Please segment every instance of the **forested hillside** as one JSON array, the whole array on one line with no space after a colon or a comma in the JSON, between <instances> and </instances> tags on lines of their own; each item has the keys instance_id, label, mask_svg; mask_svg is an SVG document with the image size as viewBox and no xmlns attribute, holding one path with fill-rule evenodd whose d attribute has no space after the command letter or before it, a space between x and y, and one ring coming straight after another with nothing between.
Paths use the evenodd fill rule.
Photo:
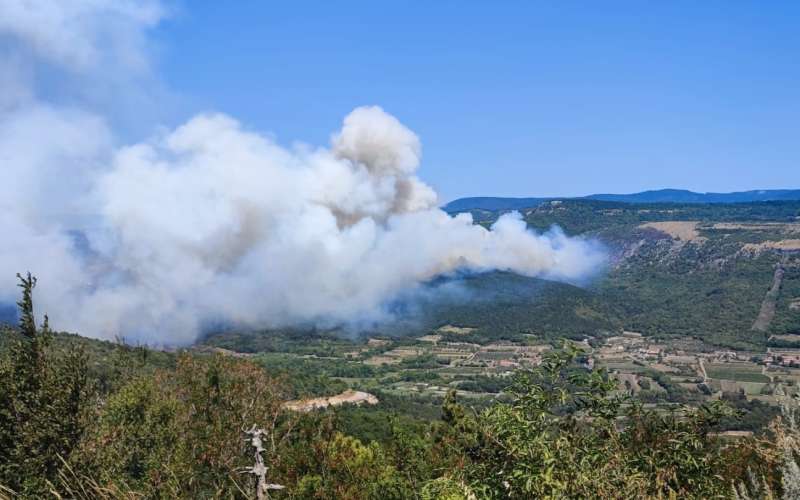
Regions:
<instances>
[{"instance_id":1,"label":"forested hillside","mask_svg":"<svg viewBox=\"0 0 800 500\"><path fill-rule=\"evenodd\" d=\"M373 424L348 412L295 412L286 406L294 380L271 376L251 360L219 355L153 353L147 349L79 342L51 331L46 319L40 329L35 323L32 295L35 279L23 278L19 328L5 330L0 370L0 482L4 496L79 498L423 498L428 499L601 497L714 498L772 495L795 499L798 477L795 456L799 436L792 419L776 422L768 436L728 443L715 433L723 419L731 417L731 408L720 402L670 413L652 412L619 392L604 370L591 370L575 362L581 353L568 345L545 356L539 367L516 371L507 388L507 399L477 412L461 404L453 391L442 402L440 417L432 421L409 420L389 412L383 425L388 433L364 440L351 436L352 429ZM104 375L90 367L112 363L112 370Z\"/></svg>"},{"instance_id":2,"label":"forested hillside","mask_svg":"<svg viewBox=\"0 0 800 500\"><path fill-rule=\"evenodd\" d=\"M608 270L601 278L584 286L584 292L603 305L606 316L623 328L658 337L693 336L713 344L743 349L763 347L771 336L798 332L800 317L791 304L799 297L795 285L800 273L800 202L789 201L725 204L642 204L581 200L548 201L521 211L530 228L545 231L556 225L569 234L602 241L612 258ZM785 272L774 319L764 331L753 331L752 327L767 291L771 287L776 266L781 266ZM478 222L489 226L502 212L480 212Z\"/></svg>"}]
</instances>

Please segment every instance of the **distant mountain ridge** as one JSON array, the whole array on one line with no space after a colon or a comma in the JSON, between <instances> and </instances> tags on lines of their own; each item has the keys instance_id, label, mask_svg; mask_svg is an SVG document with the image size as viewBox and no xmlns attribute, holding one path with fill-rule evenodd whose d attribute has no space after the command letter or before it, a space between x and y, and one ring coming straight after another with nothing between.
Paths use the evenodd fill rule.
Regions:
<instances>
[{"instance_id":1,"label":"distant mountain ridge","mask_svg":"<svg viewBox=\"0 0 800 500\"><path fill-rule=\"evenodd\" d=\"M800 189L762 190L755 190L726 193L700 193L687 190L673 189L661 189L629 194L594 194L582 197L538 197L524 198L494 197L469 197L457 199L447 204L442 208L449 212L456 212L472 210L512 210L537 206L544 202L561 199L585 199L631 203L735 203L769 201L800 200Z\"/></svg>"}]
</instances>

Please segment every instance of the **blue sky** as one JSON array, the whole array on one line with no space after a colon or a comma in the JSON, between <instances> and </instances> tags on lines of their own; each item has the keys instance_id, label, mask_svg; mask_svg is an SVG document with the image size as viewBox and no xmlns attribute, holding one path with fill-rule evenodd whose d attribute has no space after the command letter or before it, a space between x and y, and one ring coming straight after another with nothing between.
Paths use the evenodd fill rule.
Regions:
<instances>
[{"instance_id":1,"label":"blue sky","mask_svg":"<svg viewBox=\"0 0 800 500\"><path fill-rule=\"evenodd\" d=\"M185 1L156 31L159 71L170 89L182 97L178 120L203 109L227 112L254 129L273 133L280 142L303 141L323 145L351 108L377 103L421 136L425 153L419 176L438 190L444 200L473 195L531 196L626 192L667 187L712 191L800 187L800 2L686 1L657 2L401 1L272 2L254 1Z\"/></svg>"}]
</instances>

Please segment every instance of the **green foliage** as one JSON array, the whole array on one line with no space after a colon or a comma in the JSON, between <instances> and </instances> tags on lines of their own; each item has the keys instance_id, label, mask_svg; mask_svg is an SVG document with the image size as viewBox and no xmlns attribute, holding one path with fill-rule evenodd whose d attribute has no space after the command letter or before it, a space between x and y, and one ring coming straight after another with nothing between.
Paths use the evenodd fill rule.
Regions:
<instances>
[{"instance_id":1,"label":"green foliage","mask_svg":"<svg viewBox=\"0 0 800 500\"><path fill-rule=\"evenodd\" d=\"M414 356L403 359L400 364L403 368L420 369L426 369L437 368L441 365L437 362L437 358L431 354L424 354L422 355Z\"/></svg>"},{"instance_id":2,"label":"green foliage","mask_svg":"<svg viewBox=\"0 0 800 500\"><path fill-rule=\"evenodd\" d=\"M336 330L324 331L313 328L280 328L267 331L246 332L230 331L217 332L204 339L204 343L243 353L287 353L321 357L334 356L353 349L355 343Z\"/></svg>"},{"instance_id":3,"label":"green foliage","mask_svg":"<svg viewBox=\"0 0 800 500\"><path fill-rule=\"evenodd\" d=\"M424 434L427 426L427 421L406 412L406 408L394 409L382 400L378 406L360 406L346 405L333 409L332 412L335 416L336 427L346 434L355 437L364 442L376 441L384 445L391 442L394 438L399 428L408 433Z\"/></svg>"},{"instance_id":4,"label":"green foliage","mask_svg":"<svg viewBox=\"0 0 800 500\"><path fill-rule=\"evenodd\" d=\"M758 258L736 258L721 268L703 268L698 262L719 260L731 255L727 251L718 256L704 246L710 255L698 258L694 246L687 245L667 261L661 261L656 245L640 247L640 254L595 287L595 290L606 298L617 310L620 317L625 318L625 329L642 332L650 336L665 337L697 337L709 343L747 349L764 345L766 338L762 333L750 331L765 294L771 283L776 257L766 254Z\"/></svg>"},{"instance_id":5,"label":"green foliage","mask_svg":"<svg viewBox=\"0 0 800 500\"><path fill-rule=\"evenodd\" d=\"M471 488L463 483L445 476L430 481L424 485L420 493L421 500L470 500L476 498Z\"/></svg>"},{"instance_id":6,"label":"green foliage","mask_svg":"<svg viewBox=\"0 0 800 500\"><path fill-rule=\"evenodd\" d=\"M741 253L743 244L793 238L777 229L714 228L716 222L796 222L800 214L800 201L721 204L635 204L586 200L564 200L556 203L547 202L525 211L525 220L532 229L546 231L556 224L568 234L596 238L605 244L612 257L612 265L608 273L583 292L565 290L569 301L591 302L588 315L583 315L582 325L567 308L549 302L545 293L540 301L541 309L528 305L532 314L556 312L552 321L540 320L540 324L562 336L577 337L571 334L580 326L579 332L589 334L620 327L660 338L695 337L709 343L740 349L763 348L767 337L750 329L771 283L774 267L783 257L777 252L765 252L757 256ZM784 254L789 261L769 334L800 332L800 309L791 309L792 300L800 299L800 266L796 259ZM703 244L683 244L654 229L640 227L643 222L696 221ZM496 212L490 217L484 217L488 224L500 214ZM512 323L511 319L498 319L499 325ZM559 318L571 326L563 329Z\"/></svg>"},{"instance_id":7,"label":"green foliage","mask_svg":"<svg viewBox=\"0 0 800 500\"><path fill-rule=\"evenodd\" d=\"M331 439L325 442L320 452L318 468L318 473L303 476L298 482L293 497L303 499L325 499L334 498L346 500L369 499L405 499L413 496L413 490L409 485L391 464L379 445L375 443L365 445L356 439L336 432Z\"/></svg>"},{"instance_id":8,"label":"green foliage","mask_svg":"<svg viewBox=\"0 0 800 500\"><path fill-rule=\"evenodd\" d=\"M293 355L269 353L259 355L255 358L264 368L271 375L292 380L293 397L297 398L313 396L332 395L342 392L347 389L347 385L341 381L331 377L369 377L380 373L380 369L360 363L344 361L339 359L299 358Z\"/></svg>"},{"instance_id":9,"label":"green foliage","mask_svg":"<svg viewBox=\"0 0 800 500\"><path fill-rule=\"evenodd\" d=\"M443 336L445 341L484 343L499 340L523 341L525 335L534 334L547 339L569 338L578 339L604 331L616 331L619 327L618 318L602 297L576 286L544 280L525 277L505 272L489 272L464 277L455 282L460 288L461 294L450 298L444 297L427 302L421 301L409 324L400 322L395 328L406 334L425 333L448 324L471 327L473 331L467 335L450 333Z\"/></svg>"},{"instance_id":10,"label":"green foliage","mask_svg":"<svg viewBox=\"0 0 800 500\"><path fill-rule=\"evenodd\" d=\"M81 438L84 427L86 410L91 398L91 385L88 376L86 355L79 349L72 348L55 355L50 346L52 336L46 315L41 330L36 327L32 298L36 280L29 274L25 277L19 276L23 299L18 303L20 310L20 323L18 331L7 330L1 334L10 337L8 348L0 360L0 483L24 495L37 496L49 490L47 479L55 477L62 466L62 457L67 457Z\"/></svg>"},{"instance_id":11,"label":"green foliage","mask_svg":"<svg viewBox=\"0 0 800 500\"><path fill-rule=\"evenodd\" d=\"M575 368L572 362L577 353L573 350L551 353L538 369L520 372L512 389L514 397L512 403L495 405L473 418L462 410L449 409L446 420L454 422L464 430L458 434L473 436L461 451L467 462L460 479L482 498L613 498L654 497L701 498L725 497L730 484L719 472L732 459L710 432L729 411L724 405L718 404L666 415L645 411L637 404L629 404L611 393L616 384L601 371L587 371Z\"/></svg>"},{"instance_id":12,"label":"green foliage","mask_svg":"<svg viewBox=\"0 0 800 500\"><path fill-rule=\"evenodd\" d=\"M777 334L800 334L800 255L787 263L778 300L776 304L776 313L771 325L770 333ZM798 341L781 343L780 341L771 341L770 345L776 347L792 347L796 348L800 347L800 338Z\"/></svg>"},{"instance_id":13,"label":"green foliage","mask_svg":"<svg viewBox=\"0 0 800 500\"><path fill-rule=\"evenodd\" d=\"M736 415L723 418L720 423L720 430L739 430L750 431L756 433L764 433L768 431L769 424L780 414L779 408L757 400L748 401L744 395L738 394L725 394L722 399L729 404L738 413Z\"/></svg>"},{"instance_id":14,"label":"green foliage","mask_svg":"<svg viewBox=\"0 0 800 500\"><path fill-rule=\"evenodd\" d=\"M179 358L174 371L160 371L132 379L111 396L106 404L98 409L97 422L71 459L73 469L105 486L118 488L127 487L151 497L172 497L195 498L227 494L249 486L248 478L235 472L253 463L242 431L253 426L270 430L274 436L283 432L286 425L292 425L280 407L287 395L281 382L270 377L254 364L220 356L200 358L184 355ZM268 460L274 460L280 440L277 436L268 449Z\"/></svg>"},{"instance_id":15,"label":"green foliage","mask_svg":"<svg viewBox=\"0 0 800 500\"><path fill-rule=\"evenodd\" d=\"M271 354L245 359L231 356L183 353L179 357L123 345L91 344L95 363L115 365L91 367L78 338L51 335L46 323L37 330L31 294L35 280L21 277L20 331L6 331L0 374L0 483L27 498L39 498L52 492L65 498L251 498L256 484L246 468L253 465L253 451L243 431L256 427L264 431L263 448L268 480L286 487L270 493L270 498L317 499L433 499L470 500L481 498L725 498L753 472L761 482L747 491L788 491L789 472L781 443L798 441L779 425L758 439L731 444L719 439L717 432L737 425L739 414L745 414L743 425L755 428L774 415L770 408L730 395L725 398L737 411L720 401L694 408L674 406L671 412L648 410L618 393L617 383L602 370L590 370L578 362L584 355L572 343L546 354L539 367L517 371L512 378L474 376L468 379L476 390L505 391L481 410L462 404L451 389L437 407L376 391L381 403L370 407L345 407L305 414L288 411L282 403L300 393L337 389L331 377L384 377L388 368L357 368L357 364L339 360ZM691 400L689 395L663 373L646 370L641 372L664 389L669 399ZM426 379L445 386L444 376L419 368L408 371L411 379ZM433 359L420 356L407 364L426 367Z\"/></svg>"},{"instance_id":16,"label":"green foliage","mask_svg":"<svg viewBox=\"0 0 800 500\"><path fill-rule=\"evenodd\" d=\"M177 484L169 484L175 479L173 469L178 451L174 441L178 430L176 418L178 410L177 401L165 397L155 378L143 377L129 382L109 399L90 438L72 460L89 462L78 466L91 472L94 479L102 484L114 483L119 478L125 478L125 485L135 490L178 494Z\"/></svg>"}]
</instances>

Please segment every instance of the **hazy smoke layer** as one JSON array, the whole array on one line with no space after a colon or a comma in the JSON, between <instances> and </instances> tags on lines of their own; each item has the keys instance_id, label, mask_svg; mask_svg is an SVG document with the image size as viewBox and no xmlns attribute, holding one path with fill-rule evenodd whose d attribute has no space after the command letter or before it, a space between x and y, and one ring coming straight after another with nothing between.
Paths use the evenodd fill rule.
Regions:
<instances>
[{"instance_id":1,"label":"hazy smoke layer","mask_svg":"<svg viewBox=\"0 0 800 500\"><path fill-rule=\"evenodd\" d=\"M40 310L48 310L56 326L103 338L123 335L149 342L172 344L190 342L207 322L234 322L257 327L304 323L332 324L383 319L386 302L441 274L461 270L507 269L527 275L573 280L599 267L604 256L589 243L553 232L541 236L528 231L518 214L505 215L489 230L473 224L468 214L452 218L437 208L437 194L415 176L422 150L417 135L378 107L360 107L349 114L327 148L286 148L221 114L204 114L142 143L119 148L110 129L116 109L71 89L71 81L100 80L98 68L112 60L116 72L139 82L150 79L143 34L163 12L155 3L88 0L81 2L1 2L0 33L3 49L0 112L0 232L0 302L15 298L14 272L29 269L40 277ZM70 74L56 96L34 84L41 69ZM93 85L128 94L127 87L102 81Z\"/></svg>"}]
</instances>

